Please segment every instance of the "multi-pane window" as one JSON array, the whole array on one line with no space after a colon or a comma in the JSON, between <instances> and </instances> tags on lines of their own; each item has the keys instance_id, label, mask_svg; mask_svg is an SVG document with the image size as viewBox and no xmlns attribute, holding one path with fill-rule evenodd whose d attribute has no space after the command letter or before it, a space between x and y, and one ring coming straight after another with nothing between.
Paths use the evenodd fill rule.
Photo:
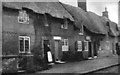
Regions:
<instances>
[{"instance_id":1,"label":"multi-pane window","mask_svg":"<svg viewBox=\"0 0 120 75\"><path fill-rule=\"evenodd\" d=\"M62 42L62 51L68 51L68 39L63 39Z\"/></svg>"},{"instance_id":2,"label":"multi-pane window","mask_svg":"<svg viewBox=\"0 0 120 75\"><path fill-rule=\"evenodd\" d=\"M64 29L68 29L68 22L66 18L65 18L63 23L61 24L61 28Z\"/></svg>"},{"instance_id":3,"label":"multi-pane window","mask_svg":"<svg viewBox=\"0 0 120 75\"><path fill-rule=\"evenodd\" d=\"M88 44L89 42L88 41L84 41L84 51L88 51Z\"/></svg>"},{"instance_id":4,"label":"multi-pane window","mask_svg":"<svg viewBox=\"0 0 120 75\"><path fill-rule=\"evenodd\" d=\"M77 41L78 48L77 51L82 51L82 41Z\"/></svg>"},{"instance_id":5,"label":"multi-pane window","mask_svg":"<svg viewBox=\"0 0 120 75\"><path fill-rule=\"evenodd\" d=\"M19 53L30 53L30 37L26 36L19 36Z\"/></svg>"},{"instance_id":6,"label":"multi-pane window","mask_svg":"<svg viewBox=\"0 0 120 75\"><path fill-rule=\"evenodd\" d=\"M21 23L29 24L29 16L26 12L25 10L20 10L18 16L18 22Z\"/></svg>"}]
</instances>

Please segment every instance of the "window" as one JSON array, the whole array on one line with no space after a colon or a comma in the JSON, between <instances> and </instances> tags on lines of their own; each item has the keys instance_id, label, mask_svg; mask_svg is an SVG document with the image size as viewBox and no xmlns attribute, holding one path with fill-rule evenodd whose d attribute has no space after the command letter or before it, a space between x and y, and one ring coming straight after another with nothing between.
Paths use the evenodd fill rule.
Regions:
<instances>
[{"instance_id":1,"label":"window","mask_svg":"<svg viewBox=\"0 0 120 75\"><path fill-rule=\"evenodd\" d=\"M26 36L19 36L19 53L30 53L30 37Z\"/></svg>"},{"instance_id":2,"label":"window","mask_svg":"<svg viewBox=\"0 0 120 75\"><path fill-rule=\"evenodd\" d=\"M77 41L78 48L77 51L82 51L82 41Z\"/></svg>"},{"instance_id":3,"label":"window","mask_svg":"<svg viewBox=\"0 0 120 75\"><path fill-rule=\"evenodd\" d=\"M18 18L18 22L21 23L29 24L29 16L26 12L25 10L20 10L19 13Z\"/></svg>"},{"instance_id":4,"label":"window","mask_svg":"<svg viewBox=\"0 0 120 75\"><path fill-rule=\"evenodd\" d=\"M64 29L68 29L68 22L66 18L65 18L63 23L61 24L61 28Z\"/></svg>"},{"instance_id":5,"label":"window","mask_svg":"<svg viewBox=\"0 0 120 75\"><path fill-rule=\"evenodd\" d=\"M63 39L62 42L62 51L68 51L68 39Z\"/></svg>"},{"instance_id":6,"label":"window","mask_svg":"<svg viewBox=\"0 0 120 75\"><path fill-rule=\"evenodd\" d=\"M80 29L79 35L83 35L83 24Z\"/></svg>"},{"instance_id":7,"label":"window","mask_svg":"<svg viewBox=\"0 0 120 75\"><path fill-rule=\"evenodd\" d=\"M88 41L84 41L84 51L88 51Z\"/></svg>"},{"instance_id":8,"label":"window","mask_svg":"<svg viewBox=\"0 0 120 75\"><path fill-rule=\"evenodd\" d=\"M63 39L62 42L63 42L62 45L67 46L68 46L68 39Z\"/></svg>"}]
</instances>

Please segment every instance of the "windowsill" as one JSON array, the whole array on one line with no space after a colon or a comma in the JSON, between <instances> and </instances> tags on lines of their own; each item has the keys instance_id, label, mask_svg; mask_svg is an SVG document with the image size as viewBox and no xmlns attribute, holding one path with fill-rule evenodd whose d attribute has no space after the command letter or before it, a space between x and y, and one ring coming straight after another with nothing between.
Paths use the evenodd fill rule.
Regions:
<instances>
[{"instance_id":1,"label":"windowsill","mask_svg":"<svg viewBox=\"0 0 120 75\"><path fill-rule=\"evenodd\" d=\"M69 28L60 28L63 29L67 30Z\"/></svg>"},{"instance_id":2,"label":"windowsill","mask_svg":"<svg viewBox=\"0 0 120 75\"><path fill-rule=\"evenodd\" d=\"M79 51L76 52L83 52L81 51L77 50Z\"/></svg>"},{"instance_id":3,"label":"windowsill","mask_svg":"<svg viewBox=\"0 0 120 75\"><path fill-rule=\"evenodd\" d=\"M18 23L23 24L29 24L29 22L22 22L18 21Z\"/></svg>"},{"instance_id":4,"label":"windowsill","mask_svg":"<svg viewBox=\"0 0 120 75\"><path fill-rule=\"evenodd\" d=\"M83 50L87 52L89 50Z\"/></svg>"},{"instance_id":5,"label":"windowsill","mask_svg":"<svg viewBox=\"0 0 120 75\"><path fill-rule=\"evenodd\" d=\"M79 35L83 35L83 33L79 33Z\"/></svg>"},{"instance_id":6,"label":"windowsill","mask_svg":"<svg viewBox=\"0 0 120 75\"><path fill-rule=\"evenodd\" d=\"M69 52L67 51L61 51L64 52Z\"/></svg>"}]
</instances>

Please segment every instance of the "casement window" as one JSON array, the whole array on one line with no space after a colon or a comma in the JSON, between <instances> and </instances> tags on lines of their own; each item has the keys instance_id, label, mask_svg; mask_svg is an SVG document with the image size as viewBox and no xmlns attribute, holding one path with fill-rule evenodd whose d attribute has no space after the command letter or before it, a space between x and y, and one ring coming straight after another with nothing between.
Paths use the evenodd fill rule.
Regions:
<instances>
[{"instance_id":1,"label":"casement window","mask_svg":"<svg viewBox=\"0 0 120 75\"><path fill-rule=\"evenodd\" d=\"M88 42L89 43L88 41L84 41L84 51L88 51L88 46L89 48L88 44L89 46Z\"/></svg>"},{"instance_id":2,"label":"casement window","mask_svg":"<svg viewBox=\"0 0 120 75\"><path fill-rule=\"evenodd\" d=\"M79 32L79 35L83 35L83 25L82 25Z\"/></svg>"},{"instance_id":3,"label":"casement window","mask_svg":"<svg viewBox=\"0 0 120 75\"><path fill-rule=\"evenodd\" d=\"M68 43L68 39L62 39L62 51L68 51L68 45L69 47Z\"/></svg>"},{"instance_id":4,"label":"casement window","mask_svg":"<svg viewBox=\"0 0 120 75\"><path fill-rule=\"evenodd\" d=\"M30 50L30 37L26 36L19 36L19 53L31 53Z\"/></svg>"},{"instance_id":5,"label":"casement window","mask_svg":"<svg viewBox=\"0 0 120 75\"><path fill-rule=\"evenodd\" d=\"M19 10L18 19L18 23L30 24L29 23L29 16L26 12L25 10Z\"/></svg>"},{"instance_id":6,"label":"casement window","mask_svg":"<svg viewBox=\"0 0 120 75\"><path fill-rule=\"evenodd\" d=\"M49 26L47 16L48 15L44 14L44 26Z\"/></svg>"},{"instance_id":7,"label":"casement window","mask_svg":"<svg viewBox=\"0 0 120 75\"><path fill-rule=\"evenodd\" d=\"M77 51L82 51L82 41L77 41L77 48L78 46Z\"/></svg>"},{"instance_id":8,"label":"casement window","mask_svg":"<svg viewBox=\"0 0 120 75\"><path fill-rule=\"evenodd\" d=\"M61 28L64 29L68 29L68 22L66 18L65 18L63 23L61 24Z\"/></svg>"}]
</instances>

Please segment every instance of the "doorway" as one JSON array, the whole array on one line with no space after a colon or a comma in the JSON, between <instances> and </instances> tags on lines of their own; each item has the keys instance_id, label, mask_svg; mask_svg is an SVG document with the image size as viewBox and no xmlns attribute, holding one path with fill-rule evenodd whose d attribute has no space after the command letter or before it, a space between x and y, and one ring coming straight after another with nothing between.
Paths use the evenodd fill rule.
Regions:
<instances>
[{"instance_id":1,"label":"doorway","mask_svg":"<svg viewBox=\"0 0 120 75\"><path fill-rule=\"evenodd\" d=\"M43 40L43 44L44 52L44 58L47 63L48 63L48 54L47 56L48 49L48 45L50 45L49 40Z\"/></svg>"},{"instance_id":2,"label":"doorway","mask_svg":"<svg viewBox=\"0 0 120 75\"><path fill-rule=\"evenodd\" d=\"M98 51L99 47L96 41L95 43L94 41L93 45L94 55L95 59L97 55L97 49Z\"/></svg>"},{"instance_id":3,"label":"doorway","mask_svg":"<svg viewBox=\"0 0 120 75\"><path fill-rule=\"evenodd\" d=\"M89 48L88 53L88 59L92 59L93 55L93 52L92 45L93 47L92 42L89 41L88 44L88 50Z\"/></svg>"},{"instance_id":4,"label":"doorway","mask_svg":"<svg viewBox=\"0 0 120 75\"><path fill-rule=\"evenodd\" d=\"M59 55L59 41L55 41L55 61L60 60Z\"/></svg>"}]
</instances>

